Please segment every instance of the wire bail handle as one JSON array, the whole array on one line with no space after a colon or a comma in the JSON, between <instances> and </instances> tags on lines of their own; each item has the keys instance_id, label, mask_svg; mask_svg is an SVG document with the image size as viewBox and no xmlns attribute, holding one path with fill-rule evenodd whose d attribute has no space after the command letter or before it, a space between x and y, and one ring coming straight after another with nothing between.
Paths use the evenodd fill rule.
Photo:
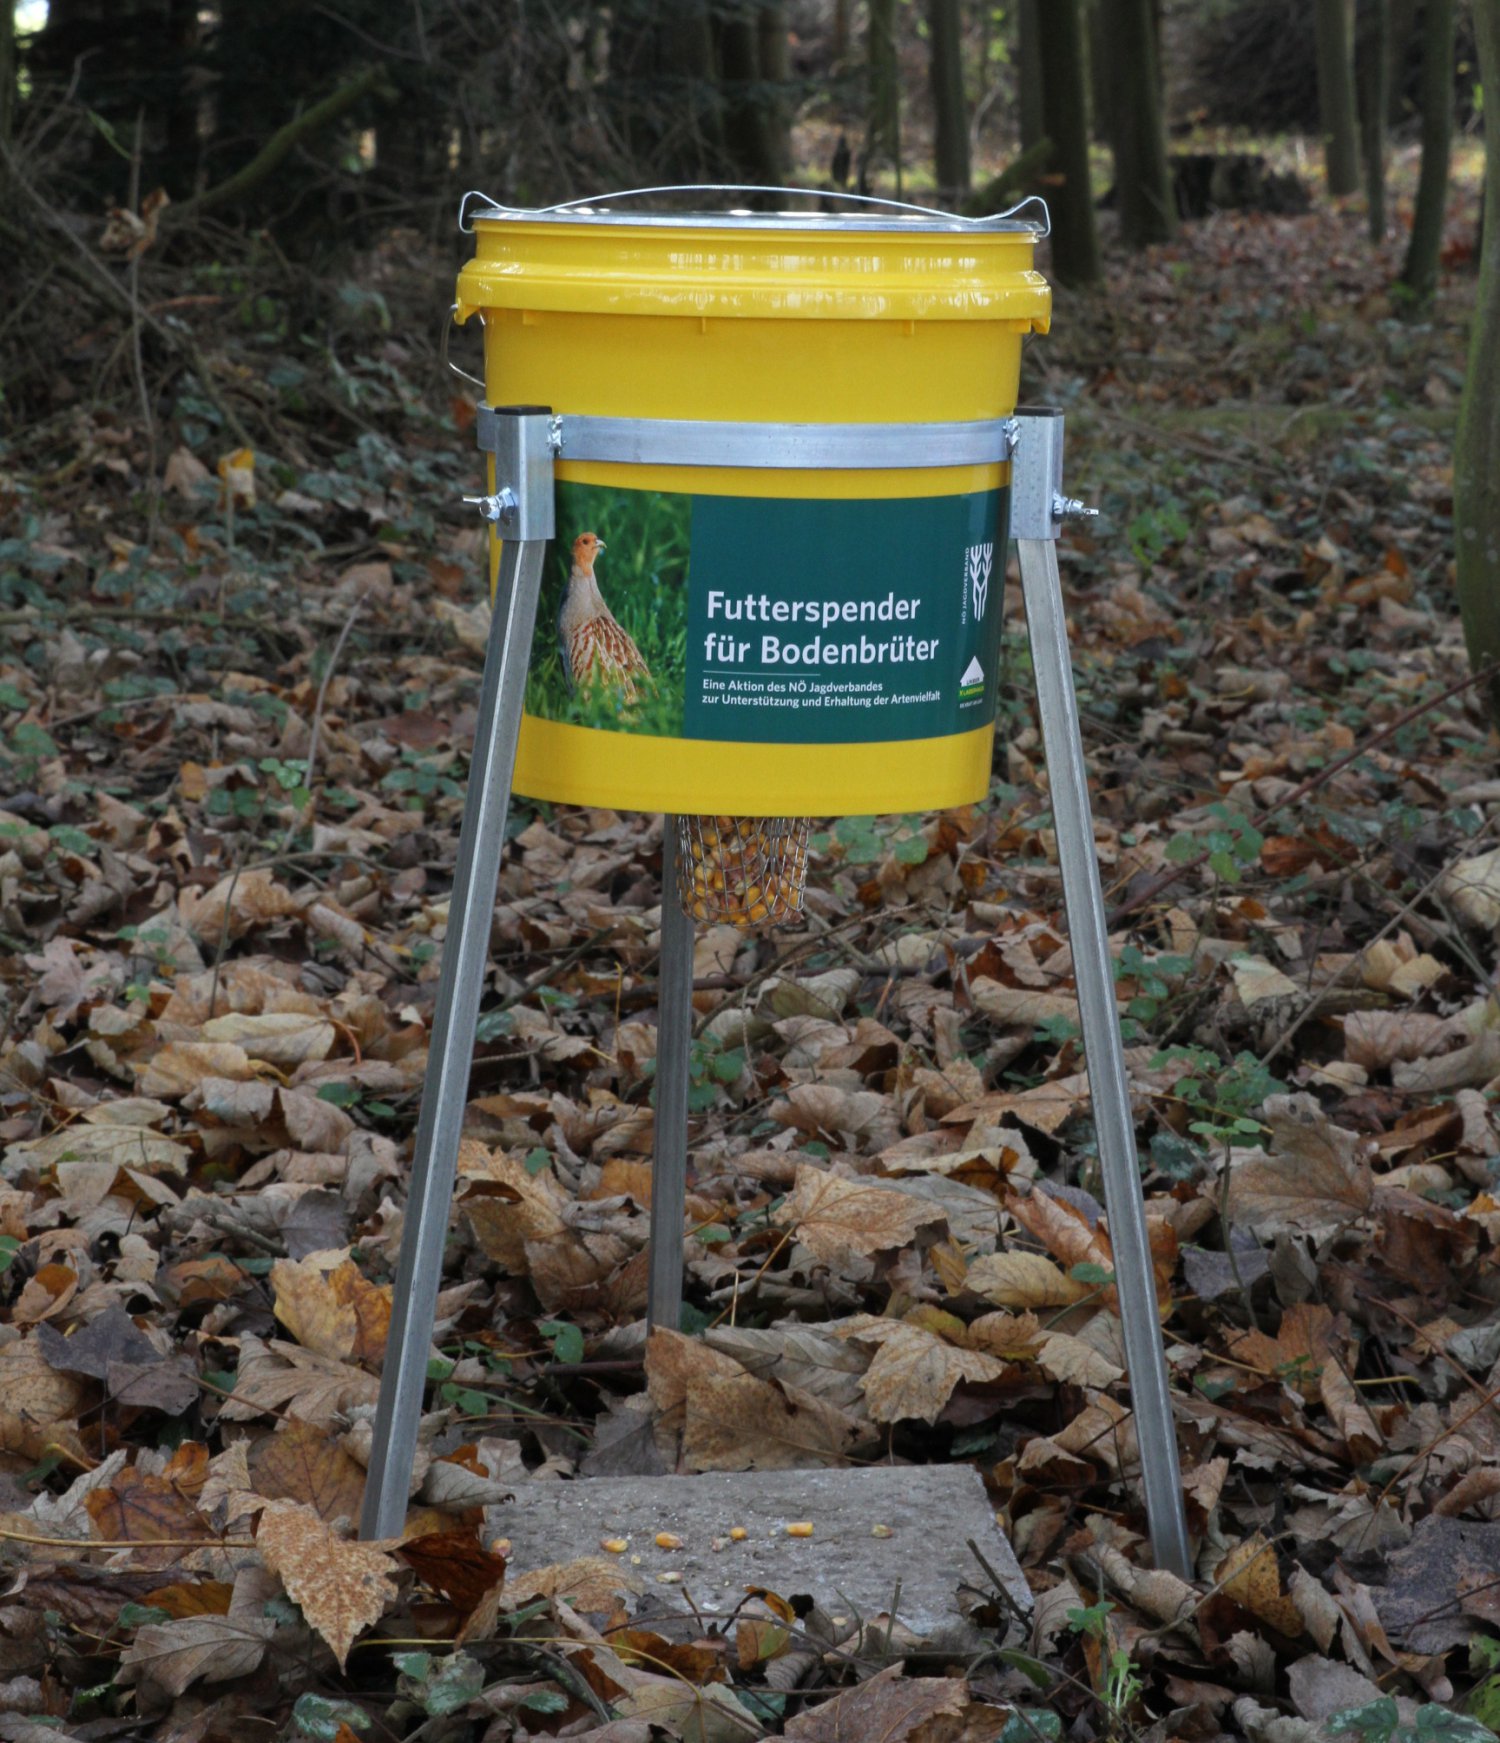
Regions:
<instances>
[{"instance_id":1,"label":"wire bail handle","mask_svg":"<svg viewBox=\"0 0 1500 1743\"><path fill-rule=\"evenodd\" d=\"M468 214L470 200L484 201L488 209L476 216L538 217L584 209L606 202L687 193L742 194L768 194L800 198L831 197L885 210L938 218L979 231L1010 219L1034 205L1040 207L1042 216L1038 240L1050 236L1050 212L1043 197L1032 194L1004 211L976 219L922 205L877 196L820 189L751 184L688 183L636 188L581 197L538 208L513 207L489 198L479 190L468 190L461 198L458 217L460 233L472 234L474 226Z\"/></svg>"}]
</instances>

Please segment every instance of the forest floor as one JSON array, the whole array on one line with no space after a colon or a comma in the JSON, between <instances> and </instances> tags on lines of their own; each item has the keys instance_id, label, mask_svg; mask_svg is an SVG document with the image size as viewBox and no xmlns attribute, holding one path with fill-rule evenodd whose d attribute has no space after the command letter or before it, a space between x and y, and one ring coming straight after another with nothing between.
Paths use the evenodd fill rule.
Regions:
<instances>
[{"instance_id":1,"label":"forest floor","mask_svg":"<svg viewBox=\"0 0 1500 1743\"><path fill-rule=\"evenodd\" d=\"M418 1494L402 1545L353 1545L448 895L484 633L469 403L437 389L425 337L400 337L402 242L371 258L314 344L280 301L223 272L179 285L201 375L143 419L126 322L86 324L59 359L58 408L0 449L0 945L0 1740L485 1737L885 1739L885 1743L1107 1736L1309 1743L1331 1715L1368 1742L1500 1725L1500 1192L1500 1025L1493 941L1500 918L1500 753L1474 702L1452 599L1450 450L1473 287L1474 190L1457 190L1440 297L1420 320L1392 301L1398 242L1372 251L1355 205L1284 219L1222 213L1142 258L1111 255L1106 294L1057 299L1053 337L1029 344L1022 398L1067 410L1070 486L1104 511L1063 553L1198 1578L1151 1572L1020 606L1011 587L998 771L990 804L936 817L846 820L815 834L805 923L773 934L700 933L685 1331L643 1337L661 819L518 802L494 929ZM513 1478L957 1460L980 1470L1036 1598L1024 1625L975 1592L992 1648L944 1671L889 1617L836 1624L763 1591L726 1630L631 1621L630 1557L507 1569L481 1512ZM446 259L426 277L426 305L446 304ZM142 376L170 363L147 328Z\"/></svg>"}]
</instances>

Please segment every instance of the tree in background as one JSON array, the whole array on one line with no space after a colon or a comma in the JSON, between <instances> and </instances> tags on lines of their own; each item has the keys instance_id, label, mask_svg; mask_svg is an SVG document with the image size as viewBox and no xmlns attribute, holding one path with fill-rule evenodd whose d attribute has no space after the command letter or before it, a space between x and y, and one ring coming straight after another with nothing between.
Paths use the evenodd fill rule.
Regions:
<instances>
[{"instance_id":1,"label":"tree in background","mask_svg":"<svg viewBox=\"0 0 1500 1743\"><path fill-rule=\"evenodd\" d=\"M1422 32L1421 112L1422 116L1421 166L1411 235L1399 281L1421 305L1428 300L1437 287L1449 174L1454 105L1453 77L1455 0L1426 0ZM1476 24L1483 7L1483 0L1475 5Z\"/></svg>"},{"instance_id":2,"label":"tree in background","mask_svg":"<svg viewBox=\"0 0 1500 1743\"><path fill-rule=\"evenodd\" d=\"M719 48L724 106L724 139L732 175L754 184L777 187L787 180L790 143L783 95L787 77L787 21L782 0L730 0L718 19Z\"/></svg>"},{"instance_id":3,"label":"tree in background","mask_svg":"<svg viewBox=\"0 0 1500 1743\"><path fill-rule=\"evenodd\" d=\"M1338 197L1355 192L1359 186L1359 160L1353 68L1352 0L1315 0L1316 54L1320 123L1323 139L1328 194Z\"/></svg>"},{"instance_id":4,"label":"tree in background","mask_svg":"<svg viewBox=\"0 0 1500 1743\"><path fill-rule=\"evenodd\" d=\"M1466 380L1455 447L1454 498L1458 598L1470 661L1476 670L1500 660L1500 132L1490 128L1486 138L1483 232L1478 295L1470 338ZM1481 78L1486 93L1500 91L1500 0L1474 0L1473 10ZM1483 694L1491 722L1500 727L1500 677L1491 675Z\"/></svg>"},{"instance_id":5,"label":"tree in background","mask_svg":"<svg viewBox=\"0 0 1500 1743\"><path fill-rule=\"evenodd\" d=\"M1170 240L1176 229L1176 211L1167 156L1152 0L1111 0L1103 12L1103 43L1109 54L1108 73L1113 90L1111 143L1114 152L1116 185L1122 237L1128 246L1139 247Z\"/></svg>"},{"instance_id":6,"label":"tree in background","mask_svg":"<svg viewBox=\"0 0 1500 1743\"><path fill-rule=\"evenodd\" d=\"M1043 84L1039 42L1039 11L1041 0L1019 0L1017 11L1019 82L1019 120L1022 154L1035 149L1046 138L1043 95Z\"/></svg>"},{"instance_id":7,"label":"tree in background","mask_svg":"<svg viewBox=\"0 0 1500 1743\"><path fill-rule=\"evenodd\" d=\"M869 175L880 165L890 165L894 171L898 195L902 186L899 68L897 54L897 0L868 0L867 53L868 92L866 141L861 163L860 183L863 188Z\"/></svg>"},{"instance_id":8,"label":"tree in background","mask_svg":"<svg viewBox=\"0 0 1500 1743\"><path fill-rule=\"evenodd\" d=\"M1048 192L1052 218L1052 267L1058 282L1078 288L1099 283L1101 268L1089 168L1089 117L1083 31L1078 0L1044 0L1038 11L1038 56L1042 74L1044 131L1052 143Z\"/></svg>"},{"instance_id":9,"label":"tree in background","mask_svg":"<svg viewBox=\"0 0 1500 1743\"><path fill-rule=\"evenodd\" d=\"M963 76L963 24L961 0L928 0L929 70L935 121L934 159L937 185L942 197L958 204L969 192L971 175L968 111Z\"/></svg>"},{"instance_id":10,"label":"tree in background","mask_svg":"<svg viewBox=\"0 0 1500 1743\"><path fill-rule=\"evenodd\" d=\"M1386 119L1389 101L1390 29L1389 0L1364 0L1357 16L1356 79L1358 90L1361 154L1363 159L1369 236L1372 244L1378 244L1385 235Z\"/></svg>"}]
</instances>

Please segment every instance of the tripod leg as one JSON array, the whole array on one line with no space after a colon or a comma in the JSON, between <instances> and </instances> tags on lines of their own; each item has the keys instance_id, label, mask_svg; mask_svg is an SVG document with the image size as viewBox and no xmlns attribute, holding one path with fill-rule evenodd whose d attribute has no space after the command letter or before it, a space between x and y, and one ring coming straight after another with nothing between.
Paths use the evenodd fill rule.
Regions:
<instances>
[{"instance_id":1,"label":"tripod leg","mask_svg":"<svg viewBox=\"0 0 1500 1743\"><path fill-rule=\"evenodd\" d=\"M693 1020L692 995L695 926L678 901L676 866L678 847L677 817L669 815L664 820L659 1014L657 1044L648 1295L648 1326L678 1330L681 1315L687 1158L687 1124Z\"/></svg>"},{"instance_id":2,"label":"tripod leg","mask_svg":"<svg viewBox=\"0 0 1500 1743\"><path fill-rule=\"evenodd\" d=\"M486 656L455 874L394 1293L394 1302L360 1527L366 1540L398 1536L405 1520L465 1109L473 1045L485 970L545 548L543 539L505 540Z\"/></svg>"},{"instance_id":3,"label":"tripod leg","mask_svg":"<svg viewBox=\"0 0 1500 1743\"><path fill-rule=\"evenodd\" d=\"M1054 819L1107 1210L1153 1554L1157 1566L1189 1579L1192 1572L1174 1426L1157 1311L1157 1302L1095 845L1055 541L1021 537L1017 542Z\"/></svg>"}]
</instances>

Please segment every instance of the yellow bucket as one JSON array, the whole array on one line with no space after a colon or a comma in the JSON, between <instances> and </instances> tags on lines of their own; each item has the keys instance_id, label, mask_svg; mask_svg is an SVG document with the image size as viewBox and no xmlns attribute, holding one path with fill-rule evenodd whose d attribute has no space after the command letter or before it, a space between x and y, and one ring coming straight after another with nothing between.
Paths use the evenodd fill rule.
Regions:
<instances>
[{"instance_id":1,"label":"yellow bucket","mask_svg":"<svg viewBox=\"0 0 1500 1743\"><path fill-rule=\"evenodd\" d=\"M482 316L488 403L546 405L560 416L556 542L546 564L514 780L515 791L547 800L647 811L803 816L910 811L978 801L988 790L995 711L1009 472L1001 442L976 450L974 431L1015 411L1022 336L1048 327L1051 291L1032 266L1036 225L883 209L864 214L650 212L575 207L540 213L482 212L475 218L476 254L459 275L456 319ZM755 454L732 442L715 453L645 441L634 461L568 458L569 419L641 421L643 431L733 425ZM953 432L969 432L956 463L936 463Z\"/></svg>"}]
</instances>

